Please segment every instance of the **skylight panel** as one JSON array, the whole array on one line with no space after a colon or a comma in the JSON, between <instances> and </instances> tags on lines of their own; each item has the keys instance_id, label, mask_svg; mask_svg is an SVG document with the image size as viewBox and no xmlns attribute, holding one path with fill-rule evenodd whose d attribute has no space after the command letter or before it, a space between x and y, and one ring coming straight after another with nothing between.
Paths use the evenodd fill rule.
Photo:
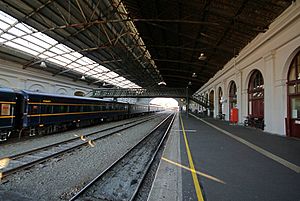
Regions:
<instances>
[{"instance_id":1,"label":"skylight panel","mask_svg":"<svg viewBox=\"0 0 300 201\"><path fill-rule=\"evenodd\" d=\"M23 38L29 41L42 47L46 49L50 48L51 46L50 44L43 41L37 38L30 35L26 35L28 36L24 36Z\"/></svg>"},{"instance_id":2,"label":"skylight panel","mask_svg":"<svg viewBox=\"0 0 300 201\"><path fill-rule=\"evenodd\" d=\"M16 43L9 41L4 44L14 48L25 52L29 54L31 54L35 56L39 54L39 53L35 51L25 47Z\"/></svg>"},{"instance_id":3,"label":"skylight panel","mask_svg":"<svg viewBox=\"0 0 300 201\"><path fill-rule=\"evenodd\" d=\"M123 77L119 77L114 79L118 81L121 82L119 81L124 81L126 79Z\"/></svg>"},{"instance_id":4,"label":"skylight panel","mask_svg":"<svg viewBox=\"0 0 300 201\"><path fill-rule=\"evenodd\" d=\"M10 25L0 20L0 28L1 30L5 30L10 27Z\"/></svg>"},{"instance_id":5,"label":"skylight panel","mask_svg":"<svg viewBox=\"0 0 300 201\"><path fill-rule=\"evenodd\" d=\"M73 62L66 67L71 68L77 68L81 66L81 65L74 62Z\"/></svg>"},{"instance_id":6,"label":"skylight panel","mask_svg":"<svg viewBox=\"0 0 300 201\"><path fill-rule=\"evenodd\" d=\"M114 78L120 76L118 74L111 71L112 72L107 73L106 75L110 77L110 78Z\"/></svg>"},{"instance_id":7,"label":"skylight panel","mask_svg":"<svg viewBox=\"0 0 300 201\"><path fill-rule=\"evenodd\" d=\"M0 43L3 43L7 41L6 39L0 37Z\"/></svg>"},{"instance_id":8,"label":"skylight panel","mask_svg":"<svg viewBox=\"0 0 300 201\"><path fill-rule=\"evenodd\" d=\"M66 54L63 56L72 61L75 61L77 58L78 60L78 58L70 54Z\"/></svg>"},{"instance_id":9,"label":"skylight panel","mask_svg":"<svg viewBox=\"0 0 300 201\"><path fill-rule=\"evenodd\" d=\"M58 42L45 34L38 32L31 35L33 35L33 36L48 43L52 45L58 44Z\"/></svg>"},{"instance_id":10,"label":"skylight panel","mask_svg":"<svg viewBox=\"0 0 300 201\"><path fill-rule=\"evenodd\" d=\"M128 80L122 82L125 84L129 84L132 83Z\"/></svg>"},{"instance_id":11,"label":"skylight panel","mask_svg":"<svg viewBox=\"0 0 300 201\"><path fill-rule=\"evenodd\" d=\"M89 70L86 74L93 75L97 75L95 74L99 73L93 70Z\"/></svg>"},{"instance_id":12,"label":"skylight panel","mask_svg":"<svg viewBox=\"0 0 300 201\"><path fill-rule=\"evenodd\" d=\"M79 63L79 64L84 66L89 65L81 59L79 59L75 62L78 63Z\"/></svg>"},{"instance_id":13,"label":"skylight panel","mask_svg":"<svg viewBox=\"0 0 300 201\"><path fill-rule=\"evenodd\" d=\"M110 78L104 75L102 75L98 77L100 79L105 81Z\"/></svg>"},{"instance_id":14,"label":"skylight panel","mask_svg":"<svg viewBox=\"0 0 300 201\"><path fill-rule=\"evenodd\" d=\"M47 58L47 60L60 65L62 66L66 66L68 64L66 63L65 63L59 60L52 58Z\"/></svg>"},{"instance_id":15,"label":"skylight panel","mask_svg":"<svg viewBox=\"0 0 300 201\"><path fill-rule=\"evenodd\" d=\"M22 38L17 38L13 40L15 42L19 44L27 47L33 50L38 52L42 52L46 50L45 49L29 41L25 40Z\"/></svg>"},{"instance_id":16,"label":"skylight panel","mask_svg":"<svg viewBox=\"0 0 300 201\"><path fill-rule=\"evenodd\" d=\"M84 66L81 66L77 68L83 70L83 72L84 72L89 70L90 69Z\"/></svg>"},{"instance_id":17,"label":"skylight panel","mask_svg":"<svg viewBox=\"0 0 300 201\"><path fill-rule=\"evenodd\" d=\"M74 68L73 70L77 71L81 73L85 73L85 70L84 70L80 68Z\"/></svg>"},{"instance_id":18,"label":"skylight panel","mask_svg":"<svg viewBox=\"0 0 300 201\"><path fill-rule=\"evenodd\" d=\"M79 58L83 57L83 55L77 52L73 52L69 54L73 56L75 56L73 57Z\"/></svg>"},{"instance_id":19,"label":"skylight panel","mask_svg":"<svg viewBox=\"0 0 300 201\"><path fill-rule=\"evenodd\" d=\"M32 28L23 23L19 23L16 25L14 26L21 30L27 33L28 34L32 33L34 33L32 32L36 30Z\"/></svg>"},{"instance_id":20,"label":"skylight panel","mask_svg":"<svg viewBox=\"0 0 300 201\"><path fill-rule=\"evenodd\" d=\"M41 52L45 51L45 49L37 45L35 45L35 44L21 38L16 38L18 39L14 39L13 41L21 45L26 46L31 49L33 50L41 53Z\"/></svg>"},{"instance_id":21,"label":"skylight panel","mask_svg":"<svg viewBox=\"0 0 300 201\"><path fill-rule=\"evenodd\" d=\"M17 28L13 27L11 28L7 31L13 35L17 36L21 36L26 35L26 33Z\"/></svg>"},{"instance_id":22,"label":"skylight panel","mask_svg":"<svg viewBox=\"0 0 300 201\"><path fill-rule=\"evenodd\" d=\"M8 40L12 40L12 39L16 38L16 37L10 34L6 33L5 32L2 36L1 34L1 37Z\"/></svg>"},{"instance_id":23,"label":"skylight panel","mask_svg":"<svg viewBox=\"0 0 300 201\"><path fill-rule=\"evenodd\" d=\"M101 65L100 65L96 68L101 70L104 71L109 71L107 68Z\"/></svg>"},{"instance_id":24,"label":"skylight panel","mask_svg":"<svg viewBox=\"0 0 300 201\"><path fill-rule=\"evenodd\" d=\"M57 44L55 47L60 49L61 50L66 53L69 52L71 52L73 50L71 49L66 46L62 44Z\"/></svg>"},{"instance_id":25,"label":"skylight panel","mask_svg":"<svg viewBox=\"0 0 300 201\"><path fill-rule=\"evenodd\" d=\"M90 69L94 69L97 65L97 63L92 64L86 65L86 67Z\"/></svg>"},{"instance_id":26,"label":"skylight panel","mask_svg":"<svg viewBox=\"0 0 300 201\"><path fill-rule=\"evenodd\" d=\"M72 61L62 56L58 56L60 55L54 57L54 58L63 62L64 62L68 64L72 62Z\"/></svg>"},{"instance_id":27,"label":"skylight panel","mask_svg":"<svg viewBox=\"0 0 300 201\"><path fill-rule=\"evenodd\" d=\"M43 54L49 57L53 57L57 55L57 54L52 53L54 52L49 51L45 51Z\"/></svg>"},{"instance_id":28,"label":"skylight panel","mask_svg":"<svg viewBox=\"0 0 300 201\"><path fill-rule=\"evenodd\" d=\"M54 53L58 54L62 54L65 53L61 50L55 47L53 47L49 50L52 51Z\"/></svg>"},{"instance_id":29,"label":"skylight panel","mask_svg":"<svg viewBox=\"0 0 300 201\"><path fill-rule=\"evenodd\" d=\"M92 60L86 57L82 57L84 58L80 59L88 64L93 64L96 63Z\"/></svg>"},{"instance_id":30,"label":"skylight panel","mask_svg":"<svg viewBox=\"0 0 300 201\"><path fill-rule=\"evenodd\" d=\"M0 12L0 19L5 22L11 25L12 25L17 22L17 20L11 16L1 11Z\"/></svg>"}]
</instances>

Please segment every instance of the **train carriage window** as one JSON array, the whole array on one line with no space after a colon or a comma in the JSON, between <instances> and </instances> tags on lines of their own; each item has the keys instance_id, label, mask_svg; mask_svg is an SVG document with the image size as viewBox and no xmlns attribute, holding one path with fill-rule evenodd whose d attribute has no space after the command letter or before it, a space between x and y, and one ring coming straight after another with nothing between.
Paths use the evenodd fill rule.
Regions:
<instances>
[{"instance_id":1,"label":"train carriage window","mask_svg":"<svg viewBox=\"0 0 300 201\"><path fill-rule=\"evenodd\" d=\"M57 105L59 106L56 105L54 106L53 107L53 113L67 113L68 111L68 106L66 105Z\"/></svg>"},{"instance_id":2,"label":"train carriage window","mask_svg":"<svg viewBox=\"0 0 300 201\"><path fill-rule=\"evenodd\" d=\"M39 112L39 106L37 105L30 105L29 108L29 114L38 114Z\"/></svg>"},{"instance_id":3,"label":"train carriage window","mask_svg":"<svg viewBox=\"0 0 300 201\"><path fill-rule=\"evenodd\" d=\"M53 113L59 113L59 106L55 105L53 107Z\"/></svg>"},{"instance_id":4,"label":"train carriage window","mask_svg":"<svg viewBox=\"0 0 300 201\"><path fill-rule=\"evenodd\" d=\"M3 116L8 116L12 113L10 112L11 110L11 105L9 104L0 104L0 109L2 117Z\"/></svg>"},{"instance_id":5,"label":"train carriage window","mask_svg":"<svg viewBox=\"0 0 300 201\"><path fill-rule=\"evenodd\" d=\"M89 111L94 111L95 109L96 108L92 105L90 106L89 107Z\"/></svg>"},{"instance_id":6,"label":"train carriage window","mask_svg":"<svg viewBox=\"0 0 300 201\"><path fill-rule=\"evenodd\" d=\"M52 105L42 105L41 108L41 113L44 114L51 114L52 112Z\"/></svg>"},{"instance_id":7,"label":"train carriage window","mask_svg":"<svg viewBox=\"0 0 300 201\"><path fill-rule=\"evenodd\" d=\"M62 113L64 113L68 112L69 109L67 105L61 105L60 107L62 108L60 108Z\"/></svg>"}]
</instances>

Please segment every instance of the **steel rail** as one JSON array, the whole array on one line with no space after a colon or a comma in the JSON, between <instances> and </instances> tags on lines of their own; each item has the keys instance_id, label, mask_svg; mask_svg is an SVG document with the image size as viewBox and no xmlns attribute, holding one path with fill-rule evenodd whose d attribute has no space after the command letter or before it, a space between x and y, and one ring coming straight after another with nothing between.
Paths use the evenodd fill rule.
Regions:
<instances>
[{"instance_id":1,"label":"steel rail","mask_svg":"<svg viewBox=\"0 0 300 201\"><path fill-rule=\"evenodd\" d=\"M162 138L151 158L150 161L147 166L145 170L144 174L143 174L141 179L137 186L137 187L132 196L130 199L130 201L133 201L136 197L136 196L138 193L147 174L150 170L150 168L153 163L156 156L162 145L165 140L166 137L169 132L174 121L176 116L176 114L175 114L172 119L170 124L169 125Z\"/></svg>"}]
</instances>

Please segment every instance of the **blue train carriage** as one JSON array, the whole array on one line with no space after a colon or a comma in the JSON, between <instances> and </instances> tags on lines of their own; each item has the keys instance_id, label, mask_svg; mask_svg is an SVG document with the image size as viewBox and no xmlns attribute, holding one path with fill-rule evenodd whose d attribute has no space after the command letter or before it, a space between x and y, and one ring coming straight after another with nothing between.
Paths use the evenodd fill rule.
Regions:
<instances>
[{"instance_id":1,"label":"blue train carriage","mask_svg":"<svg viewBox=\"0 0 300 201\"><path fill-rule=\"evenodd\" d=\"M27 106L25 112L26 116L24 121L26 124L25 126L30 135L52 133L65 130L71 127L80 127L95 124L107 120L115 120L122 119L128 116L128 103L123 103L101 100L93 98L80 97L48 94L25 91L23 91L26 95Z\"/></svg>"},{"instance_id":2,"label":"blue train carriage","mask_svg":"<svg viewBox=\"0 0 300 201\"><path fill-rule=\"evenodd\" d=\"M0 88L0 141L5 141L12 133L15 129L17 121L16 118L16 109L17 95L14 90L10 89L2 88Z\"/></svg>"}]
</instances>

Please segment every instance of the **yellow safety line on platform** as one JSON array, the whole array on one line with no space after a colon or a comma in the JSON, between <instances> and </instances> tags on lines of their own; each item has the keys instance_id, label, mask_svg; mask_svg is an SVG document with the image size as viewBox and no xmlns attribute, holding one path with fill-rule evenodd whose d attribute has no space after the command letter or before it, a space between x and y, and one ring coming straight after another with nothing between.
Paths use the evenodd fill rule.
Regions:
<instances>
[{"instance_id":1,"label":"yellow safety line on platform","mask_svg":"<svg viewBox=\"0 0 300 201\"><path fill-rule=\"evenodd\" d=\"M222 129L192 114L190 114L194 117L205 123L210 126L216 129L225 134L238 141L251 148L265 156L277 162L294 171L297 173L300 173L300 167L284 159L279 157L274 154L255 145L241 138L234 135L229 132Z\"/></svg>"},{"instance_id":2,"label":"yellow safety line on platform","mask_svg":"<svg viewBox=\"0 0 300 201\"><path fill-rule=\"evenodd\" d=\"M162 157L162 161L163 160L169 163L177 166L184 169L189 171L194 172L197 174L217 182L224 184L226 184L226 182L224 182L224 181L217 178L213 176L200 172L196 170L192 170L192 169L179 163L172 161L166 158Z\"/></svg>"},{"instance_id":3,"label":"yellow safety line on platform","mask_svg":"<svg viewBox=\"0 0 300 201\"><path fill-rule=\"evenodd\" d=\"M191 172L195 188L198 200L199 201L204 201L204 200L199 183L197 176L192 158L192 157L188 143L188 142L185 131L181 115L180 114L180 118L183 134L185 143L188 157L190 167L192 171Z\"/></svg>"}]
</instances>

